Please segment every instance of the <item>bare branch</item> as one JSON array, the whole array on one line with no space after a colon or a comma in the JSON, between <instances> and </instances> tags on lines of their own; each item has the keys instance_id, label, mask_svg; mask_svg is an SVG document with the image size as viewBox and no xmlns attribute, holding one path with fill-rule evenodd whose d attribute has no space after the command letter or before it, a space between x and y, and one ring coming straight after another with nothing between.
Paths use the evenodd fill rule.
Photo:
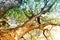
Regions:
<instances>
[{"instance_id":1,"label":"bare branch","mask_svg":"<svg viewBox=\"0 0 60 40\"><path fill-rule=\"evenodd\" d=\"M55 1L50 5L49 5L47 9L42 11L44 15L47 11L48 13L52 7L55 3Z\"/></svg>"},{"instance_id":2,"label":"bare branch","mask_svg":"<svg viewBox=\"0 0 60 40\"><path fill-rule=\"evenodd\" d=\"M50 3L52 5L48 6L49 7L45 10L44 10L47 5L48 1L49 0L44 0L45 2L44 1L45 4L43 8L41 9L41 13L44 14L47 12L49 12L52 7L55 3L55 0L52 4ZM40 17L37 17L37 20L40 25Z\"/></svg>"},{"instance_id":3,"label":"bare branch","mask_svg":"<svg viewBox=\"0 0 60 40\"><path fill-rule=\"evenodd\" d=\"M47 10L49 11L55 3L55 0L49 7Z\"/></svg>"},{"instance_id":4,"label":"bare branch","mask_svg":"<svg viewBox=\"0 0 60 40\"><path fill-rule=\"evenodd\" d=\"M47 5L48 1L48 0L44 0L44 7L42 8L41 9L42 12Z\"/></svg>"}]
</instances>

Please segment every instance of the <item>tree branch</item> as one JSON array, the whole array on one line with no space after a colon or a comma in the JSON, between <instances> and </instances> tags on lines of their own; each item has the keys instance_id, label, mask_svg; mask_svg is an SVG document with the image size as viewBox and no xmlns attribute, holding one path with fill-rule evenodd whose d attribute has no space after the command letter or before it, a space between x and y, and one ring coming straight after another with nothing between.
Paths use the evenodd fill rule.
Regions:
<instances>
[{"instance_id":1,"label":"tree branch","mask_svg":"<svg viewBox=\"0 0 60 40\"><path fill-rule=\"evenodd\" d=\"M27 18L30 19L31 19L30 16L29 16L25 13L24 13Z\"/></svg>"},{"instance_id":2,"label":"tree branch","mask_svg":"<svg viewBox=\"0 0 60 40\"><path fill-rule=\"evenodd\" d=\"M60 26L60 24L58 25L58 24L53 24L54 23L36 24L37 25L29 26L29 27L25 26L24 27L17 27L12 29L2 30L0 29L0 33L1 35L0 35L0 40L3 40L4 39L4 40L8 38L6 36L9 36L8 40L10 40L11 37L11 40L16 40L14 39L17 36L17 39L20 39L21 37L23 37L24 34L28 33L30 30L36 29L36 28L39 28L39 29L44 30L44 27L48 25L55 25L55 26ZM14 34L13 36L12 34ZM2 36L4 36L2 37ZM4 39L4 38L6 38ZM11 36L10 36L11 35Z\"/></svg>"},{"instance_id":3,"label":"tree branch","mask_svg":"<svg viewBox=\"0 0 60 40\"><path fill-rule=\"evenodd\" d=\"M33 17L25 23L24 24L24 25L16 27L17 28L13 28L4 30L0 29L0 35L1 33L0 38L0 40L19 40L23 35L27 33L31 30L38 28L42 30L44 30L44 27L48 25L51 25L60 26L60 24L56 24L50 23L40 24L36 23L35 25L31 26L34 21L36 18L41 16L43 12L44 13L45 12L46 14L47 10L46 10L44 11L43 11L37 15ZM49 9L50 11L51 6ZM52 5L53 5L53 4L52 3ZM7 38L8 37L10 38Z\"/></svg>"},{"instance_id":4,"label":"tree branch","mask_svg":"<svg viewBox=\"0 0 60 40\"><path fill-rule=\"evenodd\" d=\"M42 8L41 9L42 12L47 5L48 1L48 0L44 0L44 7Z\"/></svg>"}]
</instances>

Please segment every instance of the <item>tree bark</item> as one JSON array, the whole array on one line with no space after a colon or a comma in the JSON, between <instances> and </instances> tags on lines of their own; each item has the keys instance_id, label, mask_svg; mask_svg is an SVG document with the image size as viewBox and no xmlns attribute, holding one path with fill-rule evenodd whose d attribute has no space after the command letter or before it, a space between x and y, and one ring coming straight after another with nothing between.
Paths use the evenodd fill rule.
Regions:
<instances>
[{"instance_id":1,"label":"tree bark","mask_svg":"<svg viewBox=\"0 0 60 40\"><path fill-rule=\"evenodd\" d=\"M18 27L10 29L4 30L0 30L0 40L18 40L22 37L24 37L22 36L31 30L38 28L42 30L44 30L44 27L48 25L51 25L60 26L60 24L54 24L50 23L46 23L44 24L35 24L37 25L27 27L27 26L22 27ZM7 38L8 37L10 38Z\"/></svg>"}]
</instances>

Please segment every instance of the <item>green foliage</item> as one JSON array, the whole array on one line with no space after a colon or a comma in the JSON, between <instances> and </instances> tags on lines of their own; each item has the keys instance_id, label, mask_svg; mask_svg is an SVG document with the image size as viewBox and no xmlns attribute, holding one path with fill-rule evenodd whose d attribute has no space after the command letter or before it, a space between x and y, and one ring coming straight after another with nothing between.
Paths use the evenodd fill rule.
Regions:
<instances>
[{"instance_id":1,"label":"green foliage","mask_svg":"<svg viewBox=\"0 0 60 40\"><path fill-rule=\"evenodd\" d=\"M27 19L24 13L20 11L20 8L16 7L12 9L11 9L8 11L7 12L4 16L3 20L4 18L6 21L11 20L11 22L12 22L16 24L17 26L17 24L21 25L21 23L23 23L27 21ZM14 21L15 22L13 22L13 21Z\"/></svg>"},{"instance_id":2,"label":"green foliage","mask_svg":"<svg viewBox=\"0 0 60 40\"><path fill-rule=\"evenodd\" d=\"M28 14L26 15L31 16L31 14L30 10L28 10L25 8L23 8L22 11L23 14Z\"/></svg>"},{"instance_id":3,"label":"green foliage","mask_svg":"<svg viewBox=\"0 0 60 40\"><path fill-rule=\"evenodd\" d=\"M50 11L50 12L54 12L56 9L57 3L58 5L57 1L58 0L56 0L55 4L53 6Z\"/></svg>"},{"instance_id":4,"label":"green foliage","mask_svg":"<svg viewBox=\"0 0 60 40\"><path fill-rule=\"evenodd\" d=\"M41 0L34 0L35 2L39 2Z\"/></svg>"},{"instance_id":5,"label":"green foliage","mask_svg":"<svg viewBox=\"0 0 60 40\"><path fill-rule=\"evenodd\" d=\"M44 22L48 22L55 19L51 18L47 17L49 16L43 16L45 17L41 17L41 20Z\"/></svg>"},{"instance_id":6,"label":"green foliage","mask_svg":"<svg viewBox=\"0 0 60 40\"><path fill-rule=\"evenodd\" d=\"M34 14L34 15L38 13L40 13L41 9L44 5L44 0L23 0L22 4L21 4L20 8L16 7L13 8L7 11L7 12L4 16L5 20L8 21L10 19L15 21L15 23L20 23L18 24L26 22L28 19L25 15L26 14L29 16L31 16L31 12L30 12L31 10ZM47 17L41 17L41 20L45 22L48 21L53 20ZM47 5L49 5L44 9L47 9L50 4L51 6L51 2L52 4L54 0L53 1L51 0L47 0L49 1ZM50 11L50 12L54 12L52 11L56 9L55 8L57 4L57 2L52 8ZM46 19L46 20L45 21L45 19Z\"/></svg>"}]
</instances>

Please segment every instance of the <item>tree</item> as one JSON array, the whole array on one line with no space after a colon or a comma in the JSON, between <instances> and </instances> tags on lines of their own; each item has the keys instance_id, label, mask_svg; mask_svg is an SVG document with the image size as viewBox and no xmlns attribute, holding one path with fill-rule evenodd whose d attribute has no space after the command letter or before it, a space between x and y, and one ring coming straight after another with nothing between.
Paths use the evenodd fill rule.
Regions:
<instances>
[{"instance_id":1,"label":"tree","mask_svg":"<svg viewBox=\"0 0 60 40\"><path fill-rule=\"evenodd\" d=\"M24 9L22 10L28 19L30 19L28 21L24 23L21 27L19 26L18 26L15 28L14 28L3 30L1 28L0 32L1 36L0 34L0 40L18 40L26 33L31 30L36 29L34 28L38 28L42 30L43 30L43 34L47 40L49 40L45 34L45 32L46 30L49 31L47 30L49 29L45 29L43 28L47 25L55 25L56 27L56 25L60 26L60 24L55 24L51 23L47 22L49 23L40 24L40 19L41 15L46 13L49 12L52 7L56 2L56 0L51 1L53 0L49 1L51 0L43 0L44 4L45 5L41 8L40 8L39 12L37 12L39 11L35 12L36 10L36 8L34 12L33 9L29 6L32 6L28 4L29 2L30 0L27 2L23 0L25 3L26 5L27 3L27 5L29 8L28 10L26 6L25 6L21 9ZM27 14L25 13L27 12L23 11L24 10L26 10L27 9L31 14L31 16L30 16ZM37 22L33 25L33 22L35 21ZM39 4L35 4L38 5L39 5L41 1L40 0ZM52 2L52 3L51 4L51 2ZM37 19L38 20L36 20L36 19ZM8 37L10 38L7 38Z\"/></svg>"},{"instance_id":2,"label":"tree","mask_svg":"<svg viewBox=\"0 0 60 40\"><path fill-rule=\"evenodd\" d=\"M11 1L13 0L9 0L5 1L7 0L3 1L1 0L0 3L0 18L3 17L6 12L11 9L15 7L19 7L22 2L22 0L15 0Z\"/></svg>"}]
</instances>

